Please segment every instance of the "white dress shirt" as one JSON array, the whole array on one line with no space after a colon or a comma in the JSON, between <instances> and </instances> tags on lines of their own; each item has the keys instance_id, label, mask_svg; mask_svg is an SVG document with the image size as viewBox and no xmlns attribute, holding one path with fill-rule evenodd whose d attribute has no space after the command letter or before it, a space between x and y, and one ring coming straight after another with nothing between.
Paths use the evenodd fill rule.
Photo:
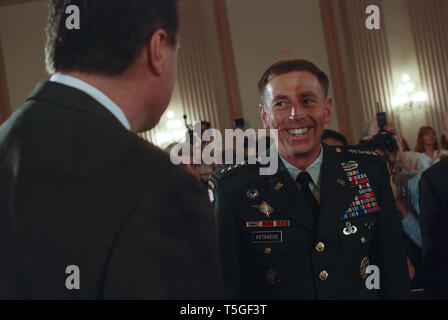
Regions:
<instances>
[{"instance_id":1,"label":"white dress shirt","mask_svg":"<svg viewBox=\"0 0 448 320\"><path fill-rule=\"evenodd\" d=\"M59 73L55 73L50 79L50 81L60 83L77 89L84 92L90 96L111 112L122 124L127 130L132 130L128 120L123 112L120 107L116 104L109 98L103 93L99 90L86 82L72 76L66 75Z\"/></svg>"}]
</instances>

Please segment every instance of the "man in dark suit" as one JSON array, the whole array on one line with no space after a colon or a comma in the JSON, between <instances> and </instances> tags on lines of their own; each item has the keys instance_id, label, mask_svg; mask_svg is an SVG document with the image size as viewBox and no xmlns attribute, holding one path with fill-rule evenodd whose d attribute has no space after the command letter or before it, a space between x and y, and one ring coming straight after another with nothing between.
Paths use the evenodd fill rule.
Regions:
<instances>
[{"instance_id":1,"label":"man in dark suit","mask_svg":"<svg viewBox=\"0 0 448 320\"><path fill-rule=\"evenodd\" d=\"M266 299L395 299L409 298L409 282L399 221L385 161L376 152L363 151L350 147L331 147L320 142L324 126L330 122L332 100L328 96L328 77L312 63L305 60L287 59L275 63L263 75L258 86L261 99L260 111L265 128L278 129L278 147L269 151L279 153L279 170L273 175L260 175L262 163L234 165L214 173L209 183L210 199L213 203L218 226L219 245L223 263L224 279L228 294L233 298Z\"/></svg>"},{"instance_id":2,"label":"man in dark suit","mask_svg":"<svg viewBox=\"0 0 448 320\"><path fill-rule=\"evenodd\" d=\"M425 291L429 298L434 299L448 299L448 208L448 159L443 159L422 173L419 186L420 198L420 218L422 230L422 238L424 266L424 285Z\"/></svg>"},{"instance_id":3,"label":"man in dark suit","mask_svg":"<svg viewBox=\"0 0 448 320\"><path fill-rule=\"evenodd\" d=\"M184 169L172 165L167 154L137 136L136 132L148 130L156 125L170 100L176 74L178 11L176 0L55 1L51 1L47 37L47 68L54 74L49 81L38 84L23 106L8 119L0 128L0 298L51 299L99 299L103 298L194 299L220 298L222 288L213 216L201 185ZM80 7L80 30L67 30L65 8L72 4Z\"/></svg>"}]
</instances>

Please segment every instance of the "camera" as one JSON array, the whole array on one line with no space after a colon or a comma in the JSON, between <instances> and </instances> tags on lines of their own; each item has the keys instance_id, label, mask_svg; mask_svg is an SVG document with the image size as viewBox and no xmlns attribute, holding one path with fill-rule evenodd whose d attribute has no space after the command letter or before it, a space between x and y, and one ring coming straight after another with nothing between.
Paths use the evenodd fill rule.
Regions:
<instances>
[{"instance_id":1,"label":"camera","mask_svg":"<svg viewBox=\"0 0 448 320\"><path fill-rule=\"evenodd\" d=\"M387 123L387 117L385 112L378 112L376 115L377 122L380 130L376 135L374 135L372 140L366 140L361 141L359 145L360 147L372 150L380 149L385 152L394 152L398 150L398 145L396 140L393 134L385 130L384 127Z\"/></svg>"},{"instance_id":2,"label":"camera","mask_svg":"<svg viewBox=\"0 0 448 320\"><path fill-rule=\"evenodd\" d=\"M376 116L378 125L380 129L378 133L373 137L373 141L381 150L385 151L394 152L398 150L398 146L395 138L393 134L385 130L384 127L387 123L387 119L386 114L385 112L378 112Z\"/></svg>"}]
</instances>

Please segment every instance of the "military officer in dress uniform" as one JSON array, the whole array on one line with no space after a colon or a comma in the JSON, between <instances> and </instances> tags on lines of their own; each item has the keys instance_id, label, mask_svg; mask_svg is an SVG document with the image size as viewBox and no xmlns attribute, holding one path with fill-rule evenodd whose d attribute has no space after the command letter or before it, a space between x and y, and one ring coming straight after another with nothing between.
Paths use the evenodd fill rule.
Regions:
<instances>
[{"instance_id":1,"label":"military officer in dress uniform","mask_svg":"<svg viewBox=\"0 0 448 320\"><path fill-rule=\"evenodd\" d=\"M261 163L251 165L246 163L230 166L214 173L209 181L209 193L217 219L220 251L222 258L226 287L229 298L242 299L374 299L381 298L398 299L407 298L410 288L399 220L390 183L388 169L382 157L375 153L350 147L331 147L320 142L321 135L325 125L330 122L332 101L328 96L328 77L312 63L305 60L289 59L277 62L264 73L258 85L262 103L259 108L265 128L278 129L279 168L274 175L260 175Z\"/></svg>"}]
</instances>

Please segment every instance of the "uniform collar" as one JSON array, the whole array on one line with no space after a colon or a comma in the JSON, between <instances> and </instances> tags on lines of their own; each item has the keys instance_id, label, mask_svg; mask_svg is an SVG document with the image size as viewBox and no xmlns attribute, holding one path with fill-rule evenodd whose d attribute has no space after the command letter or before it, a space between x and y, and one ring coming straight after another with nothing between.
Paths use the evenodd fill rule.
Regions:
<instances>
[{"instance_id":1,"label":"uniform collar","mask_svg":"<svg viewBox=\"0 0 448 320\"><path fill-rule=\"evenodd\" d=\"M51 82L55 82L63 84L72 87L81 91L87 94L98 102L113 114L127 130L131 130L130 124L126 117L121 108L102 92L96 88L86 82L79 79L78 78L60 73L55 73L50 79Z\"/></svg>"},{"instance_id":2,"label":"uniform collar","mask_svg":"<svg viewBox=\"0 0 448 320\"><path fill-rule=\"evenodd\" d=\"M305 169L305 171L309 173L315 185L317 186L321 169L321 167L323 159L323 148L321 144L321 149L319 155L314 162ZM279 154L280 158L291 176L294 181L296 180L298 176L303 170L300 169L292 165Z\"/></svg>"}]
</instances>

